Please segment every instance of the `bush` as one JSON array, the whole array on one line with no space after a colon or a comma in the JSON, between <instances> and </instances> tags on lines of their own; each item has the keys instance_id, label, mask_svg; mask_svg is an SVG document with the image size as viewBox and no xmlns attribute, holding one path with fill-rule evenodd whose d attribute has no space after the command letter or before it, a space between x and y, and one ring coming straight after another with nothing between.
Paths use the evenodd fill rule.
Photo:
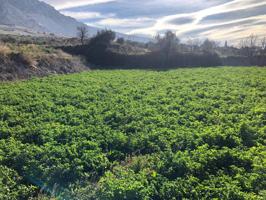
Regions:
<instances>
[{"instance_id":1,"label":"bush","mask_svg":"<svg viewBox=\"0 0 266 200\"><path fill-rule=\"evenodd\" d=\"M103 48L108 46L112 43L111 42L115 40L116 36L115 32L114 32L110 30L101 30L103 31L98 31L98 33L92 38L91 38L90 42L90 46L93 46L95 48Z\"/></svg>"},{"instance_id":2,"label":"bush","mask_svg":"<svg viewBox=\"0 0 266 200\"><path fill-rule=\"evenodd\" d=\"M33 186L29 185L26 184L21 176L19 176L17 172L11 169L4 166L0 165L0 199L11 200L19 199L22 200L26 200L30 198L35 193L37 188Z\"/></svg>"},{"instance_id":3,"label":"bush","mask_svg":"<svg viewBox=\"0 0 266 200\"><path fill-rule=\"evenodd\" d=\"M124 38L118 38L116 42L119 44L124 44L125 42Z\"/></svg>"},{"instance_id":4,"label":"bush","mask_svg":"<svg viewBox=\"0 0 266 200\"><path fill-rule=\"evenodd\" d=\"M104 200L113 200L136 199L149 200L154 191L152 187L150 187L148 181L146 177L147 176L145 172L141 172L137 174L130 170L124 170L120 168L116 168L115 170L114 168L114 173L108 172L105 175L100 181L99 184L99 188L98 195L99 199Z\"/></svg>"},{"instance_id":5,"label":"bush","mask_svg":"<svg viewBox=\"0 0 266 200\"><path fill-rule=\"evenodd\" d=\"M11 60L17 62L15 63L21 64L25 66L34 66L36 63L36 61L30 56L26 54L22 53L11 53L10 56Z\"/></svg>"},{"instance_id":6,"label":"bush","mask_svg":"<svg viewBox=\"0 0 266 200\"><path fill-rule=\"evenodd\" d=\"M8 46L0 43L0 57L6 57L9 53L10 55L11 50Z\"/></svg>"}]
</instances>

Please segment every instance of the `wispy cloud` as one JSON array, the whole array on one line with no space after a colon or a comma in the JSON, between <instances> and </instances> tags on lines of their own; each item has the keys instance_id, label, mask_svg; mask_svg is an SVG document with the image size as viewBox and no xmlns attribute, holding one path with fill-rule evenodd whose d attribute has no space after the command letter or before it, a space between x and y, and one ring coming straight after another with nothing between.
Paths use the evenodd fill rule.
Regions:
<instances>
[{"instance_id":1,"label":"wispy cloud","mask_svg":"<svg viewBox=\"0 0 266 200\"><path fill-rule=\"evenodd\" d=\"M79 20L83 20L96 19L109 19L111 17L115 17L115 14L114 13L102 14L98 12L78 12L66 11L62 11L62 14L75 18Z\"/></svg>"},{"instance_id":2,"label":"wispy cloud","mask_svg":"<svg viewBox=\"0 0 266 200\"><path fill-rule=\"evenodd\" d=\"M181 37L207 37L215 39L224 40L229 38L234 40L252 33L260 35L265 34L266 18L266 0L189 0L185 1L181 0L133 0L78 0L74 1L66 0L44 0L55 6L65 14L73 17L85 23L99 27L109 28L129 34L138 34L152 36L159 32L160 33L169 30L173 30Z\"/></svg>"},{"instance_id":3,"label":"wispy cloud","mask_svg":"<svg viewBox=\"0 0 266 200\"><path fill-rule=\"evenodd\" d=\"M57 9L59 10L68 9L70 8L83 6L90 5L99 4L109 2L115 1L113 0L74 0L76 1L70 0L42 0L52 5Z\"/></svg>"},{"instance_id":4,"label":"wispy cloud","mask_svg":"<svg viewBox=\"0 0 266 200\"><path fill-rule=\"evenodd\" d=\"M227 31L228 33L228 28L236 29L240 29L243 24L238 24L248 19L244 17L248 9L255 8L259 8L266 5L266 1L235 0L230 2L229 2L215 6L195 12L183 14L179 14L166 16L161 19L158 19L155 25L150 27L138 29L131 30L128 34L142 34L153 35L159 32L167 30L171 30L176 31L177 35L185 36L187 35L197 37L202 36L214 38L219 39L224 39L228 38ZM239 19L235 20L234 18L225 20L224 16L219 17L220 23L214 22L207 23L203 23L204 19L210 16L221 14L227 14L231 12L238 12ZM242 37L251 32L262 34L261 29L257 30L253 28L259 28L256 26L254 26L247 21L250 26L246 26L246 33L242 33ZM251 18L256 22L256 20L264 20L266 25L266 19L265 15L257 15L256 12L253 12L254 17L248 17ZM185 19L190 19L190 23L178 23L179 20L183 20ZM224 25L231 25L226 27L227 30L223 30ZM214 26L216 29L216 34L212 31ZM202 33L201 30L206 30ZM193 32L197 34L192 35ZM209 29L209 32L205 31ZM266 10L264 12L266 15Z\"/></svg>"},{"instance_id":5,"label":"wispy cloud","mask_svg":"<svg viewBox=\"0 0 266 200\"><path fill-rule=\"evenodd\" d=\"M146 17L140 17L138 18L133 18L135 19L129 18L122 18L124 19L116 18L108 18L101 20L97 22L96 21L97 25L107 27L114 27L127 28L131 28L131 29L135 27L144 27L152 25L155 21L154 19Z\"/></svg>"}]
</instances>

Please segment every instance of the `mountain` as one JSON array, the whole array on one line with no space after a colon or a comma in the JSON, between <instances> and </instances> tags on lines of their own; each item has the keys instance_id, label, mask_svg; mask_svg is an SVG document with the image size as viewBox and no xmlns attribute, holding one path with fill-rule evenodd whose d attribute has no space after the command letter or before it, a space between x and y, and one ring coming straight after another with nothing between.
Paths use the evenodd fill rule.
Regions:
<instances>
[{"instance_id":1,"label":"mountain","mask_svg":"<svg viewBox=\"0 0 266 200\"><path fill-rule=\"evenodd\" d=\"M0 0L0 33L17 34L35 35L35 36L52 33L58 36L72 37L76 36L77 28L79 26L85 25L73 18L62 14L50 5L45 3L38 0ZM151 39L137 36L132 36L120 33L117 33L117 36L125 38L125 39L140 42L147 42ZM96 34L99 29L94 27L88 26L87 25L90 36Z\"/></svg>"},{"instance_id":2,"label":"mountain","mask_svg":"<svg viewBox=\"0 0 266 200\"><path fill-rule=\"evenodd\" d=\"M84 25L80 22L79 22L73 18L64 15L59 12L51 6L43 2L36 0L0 0L0 25L3 25L13 27L22 27L27 29L33 31L40 33L52 33L56 35L72 37L76 35L76 28L79 26ZM98 29L93 27L88 27L90 34L95 34Z\"/></svg>"}]
</instances>

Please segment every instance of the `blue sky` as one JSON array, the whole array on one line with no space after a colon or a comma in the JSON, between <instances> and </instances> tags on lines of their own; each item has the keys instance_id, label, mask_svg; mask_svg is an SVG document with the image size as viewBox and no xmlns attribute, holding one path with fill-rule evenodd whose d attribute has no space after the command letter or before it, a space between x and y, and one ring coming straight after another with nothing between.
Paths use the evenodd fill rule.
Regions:
<instances>
[{"instance_id":1,"label":"blue sky","mask_svg":"<svg viewBox=\"0 0 266 200\"><path fill-rule=\"evenodd\" d=\"M110 28L116 31L129 34L153 36L157 33L162 33L168 30L175 31L178 36L182 38L209 38L223 41L224 40L235 41L251 34L266 35L266 0L176 0L74 0L42 0L52 5L61 12L66 15L71 16L89 25L101 28Z\"/></svg>"}]
</instances>

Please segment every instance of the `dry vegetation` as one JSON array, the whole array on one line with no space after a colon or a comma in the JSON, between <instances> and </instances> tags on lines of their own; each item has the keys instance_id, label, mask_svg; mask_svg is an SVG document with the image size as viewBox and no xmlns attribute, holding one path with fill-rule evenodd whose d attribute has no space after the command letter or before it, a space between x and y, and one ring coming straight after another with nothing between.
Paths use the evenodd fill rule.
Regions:
<instances>
[{"instance_id":1,"label":"dry vegetation","mask_svg":"<svg viewBox=\"0 0 266 200\"><path fill-rule=\"evenodd\" d=\"M3 43L0 43L0 56L2 57L3 56L7 56L11 51L11 50L8 46Z\"/></svg>"},{"instance_id":2,"label":"dry vegetation","mask_svg":"<svg viewBox=\"0 0 266 200\"><path fill-rule=\"evenodd\" d=\"M51 74L57 74L78 72L83 71L88 69L85 65L81 58L68 54L59 49L54 48L50 46L33 44L2 43L0 43L0 80L7 80L26 79L35 76L43 76Z\"/></svg>"}]
</instances>

